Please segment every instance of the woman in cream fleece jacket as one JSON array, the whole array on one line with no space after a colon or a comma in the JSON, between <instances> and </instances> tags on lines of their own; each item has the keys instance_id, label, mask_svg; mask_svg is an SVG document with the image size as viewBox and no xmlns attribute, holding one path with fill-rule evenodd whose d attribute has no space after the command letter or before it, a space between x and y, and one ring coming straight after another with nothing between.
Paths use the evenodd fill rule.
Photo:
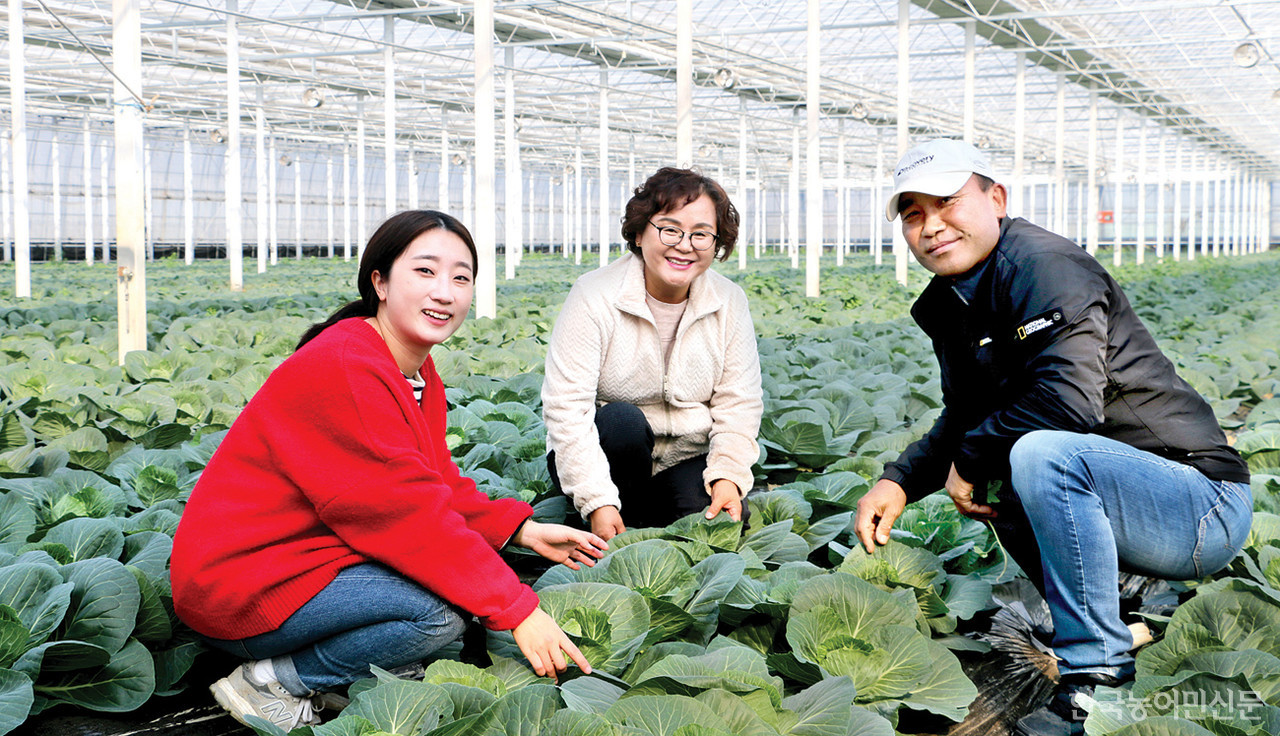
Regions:
<instances>
[{"instance_id":1,"label":"woman in cream fleece jacket","mask_svg":"<svg viewBox=\"0 0 1280 736\"><path fill-rule=\"evenodd\" d=\"M705 509L709 519L723 510L740 520L758 456L757 434L763 407L758 353L746 296L740 287L708 268L714 258L727 259L736 241L739 215L718 183L694 171L664 167L638 188L626 208L621 230L631 252L611 264L578 278L567 298L553 331L547 357L542 397L552 477L596 534L607 539L626 529L623 516L634 526L664 525L684 515Z\"/></svg>"}]
</instances>

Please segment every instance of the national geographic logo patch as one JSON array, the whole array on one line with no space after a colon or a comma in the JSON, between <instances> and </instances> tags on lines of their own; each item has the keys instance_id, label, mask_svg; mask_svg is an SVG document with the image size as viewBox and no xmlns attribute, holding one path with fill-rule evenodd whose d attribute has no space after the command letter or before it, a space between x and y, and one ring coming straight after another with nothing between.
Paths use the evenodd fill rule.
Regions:
<instances>
[{"instance_id":1,"label":"national geographic logo patch","mask_svg":"<svg viewBox=\"0 0 1280 736\"><path fill-rule=\"evenodd\" d=\"M1016 338L1020 341L1028 339L1032 335L1061 323L1063 319L1062 311L1054 309L1044 313L1033 318L1016 328Z\"/></svg>"}]
</instances>

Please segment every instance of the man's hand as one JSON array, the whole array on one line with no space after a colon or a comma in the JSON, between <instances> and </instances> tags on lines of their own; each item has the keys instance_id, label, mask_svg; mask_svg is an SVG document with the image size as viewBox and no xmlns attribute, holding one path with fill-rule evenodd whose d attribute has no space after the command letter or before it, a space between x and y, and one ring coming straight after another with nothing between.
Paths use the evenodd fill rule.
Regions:
<instances>
[{"instance_id":1,"label":"man's hand","mask_svg":"<svg viewBox=\"0 0 1280 736\"><path fill-rule=\"evenodd\" d=\"M997 518L997 513L989 506L977 504L973 501L974 486L959 475L953 462L950 468L945 487L957 510L964 516L981 520Z\"/></svg>"},{"instance_id":2,"label":"man's hand","mask_svg":"<svg viewBox=\"0 0 1280 736\"><path fill-rule=\"evenodd\" d=\"M555 682L557 673L565 671L567 664L562 652L567 654L586 674L591 672L590 664L559 626L554 619L540 608L535 608L531 614L514 629L512 633L519 648L529 661L535 672L540 676L550 676Z\"/></svg>"},{"instance_id":3,"label":"man's hand","mask_svg":"<svg viewBox=\"0 0 1280 736\"><path fill-rule=\"evenodd\" d=\"M551 561L561 563L575 571L581 569L580 563L589 566L594 566L596 560L602 558L608 547L607 542L595 534L558 524L543 524L529 519L521 527L511 542L531 550Z\"/></svg>"},{"instance_id":4,"label":"man's hand","mask_svg":"<svg viewBox=\"0 0 1280 736\"><path fill-rule=\"evenodd\" d=\"M737 485L731 481L724 479L719 479L711 484L711 498L709 506L706 512L706 519L714 519L721 510L725 510L733 521L741 521L742 509L741 493Z\"/></svg>"},{"instance_id":5,"label":"man's hand","mask_svg":"<svg viewBox=\"0 0 1280 736\"><path fill-rule=\"evenodd\" d=\"M592 531L602 540L607 541L618 534L627 531L616 505L601 506L590 513L589 518Z\"/></svg>"},{"instance_id":6,"label":"man's hand","mask_svg":"<svg viewBox=\"0 0 1280 736\"><path fill-rule=\"evenodd\" d=\"M900 516L905 508L907 497L903 488L896 482L886 479L881 479L858 501L854 530L869 554L874 554L876 544L887 544L890 538L890 532L896 519Z\"/></svg>"}]
</instances>

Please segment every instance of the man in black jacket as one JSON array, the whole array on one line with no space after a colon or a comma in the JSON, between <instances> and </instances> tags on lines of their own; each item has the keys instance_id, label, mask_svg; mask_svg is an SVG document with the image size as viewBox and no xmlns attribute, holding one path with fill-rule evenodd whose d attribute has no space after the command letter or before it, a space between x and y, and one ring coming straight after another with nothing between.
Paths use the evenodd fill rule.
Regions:
<instances>
[{"instance_id":1,"label":"man in black jacket","mask_svg":"<svg viewBox=\"0 0 1280 736\"><path fill-rule=\"evenodd\" d=\"M870 554L884 542L906 503L944 487L962 514L996 522L1003 543L1044 594L1055 622L1054 648L1063 677L1051 707L1066 719L1083 719L1072 698L1098 684L1115 684L1133 676L1132 635L1121 620L1117 579L1119 567L1154 576L1176 579L1198 578L1221 569L1238 553L1250 528L1252 503L1247 466L1227 442L1209 405L1176 373L1107 271L1076 244L1023 220L1006 216L1006 191L979 150L959 141L938 139L911 149L898 164L885 217L901 217L904 237L917 260L935 275L913 306L911 315L931 339L940 365L945 408L930 431L903 452L859 503L855 530ZM985 492L1004 486L995 509Z\"/></svg>"}]
</instances>

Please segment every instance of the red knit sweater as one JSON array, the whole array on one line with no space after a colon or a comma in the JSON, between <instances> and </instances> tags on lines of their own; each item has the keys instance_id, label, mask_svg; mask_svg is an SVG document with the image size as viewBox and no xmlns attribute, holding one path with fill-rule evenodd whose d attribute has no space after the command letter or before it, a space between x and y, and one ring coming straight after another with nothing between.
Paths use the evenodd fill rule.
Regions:
<instances>
[{"instance_id":1,"label":"red knit sweater","mask_svg":"<svg viewBox=\"0 0 1280 736\"><path fill-rule=\"evenodd\" d=\"M539 604L536 594L518 578L496 551L532 512L530 505L511 499L492 501L460 474L447 449L444 388L429 358L421 371L426 383L420 407L381 337L361 318L336 323L283 362L243 410L206 468L189 499L176 534L171 559L172 593L177 616L198 632L217 639L242 639L274 630L348 566L373 560L399 572L451 603L479 617L486 628L514 629Z\"/></svg>"}]
</instances>

